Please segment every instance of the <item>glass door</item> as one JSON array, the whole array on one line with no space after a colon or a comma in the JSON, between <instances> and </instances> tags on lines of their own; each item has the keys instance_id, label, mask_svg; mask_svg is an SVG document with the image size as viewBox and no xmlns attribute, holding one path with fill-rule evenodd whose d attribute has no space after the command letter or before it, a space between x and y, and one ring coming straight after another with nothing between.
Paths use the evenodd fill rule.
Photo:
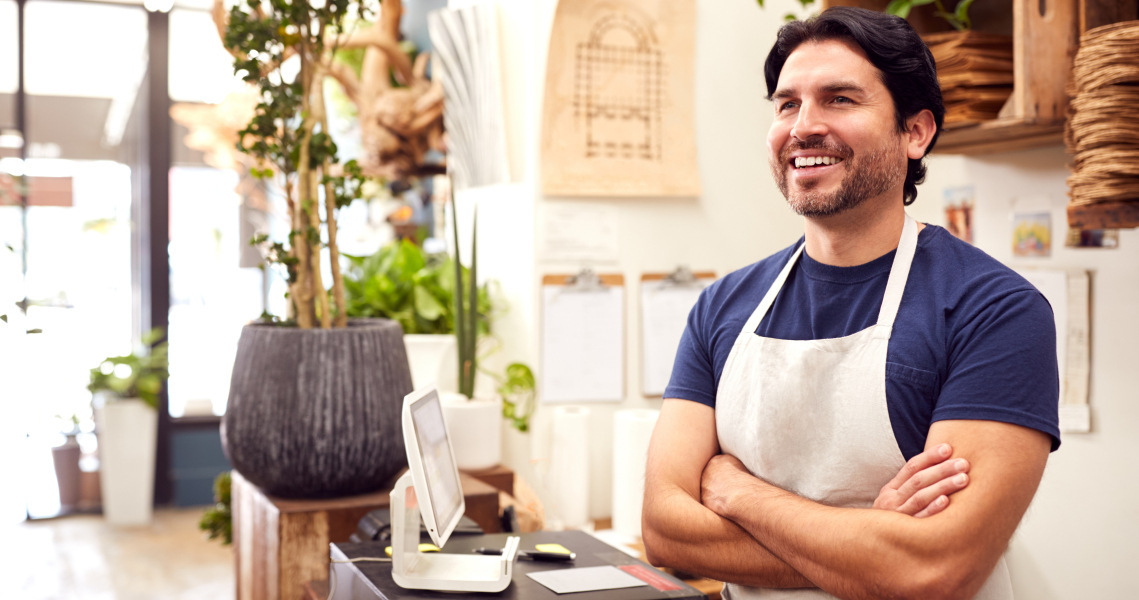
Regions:
<instances>
[{"instance_id":1,"label":"glass door","mask_svg":"<svg viewBox=\"0 0 1139 600\"><path fill-rule=\"evenodd\" d=\"M98 506L97 489L92 488L93 457L80 461L78 479L61 487L53 459L71 438L84 455L95 450L90 395L86 388L90 371L102 358L127 352L137 335L137 298L132 286L133 238L132 212L138 175L131 165L131 126L140 111L138 91L146 69L146 14L142 7L60 1L28 0L24 7L24 131L18 131L15 98L19 87L16 1L0 0L0 74L0 125L9 141L0 157L0 186L9 181L16 201L0 201L0 312L3 316L4 376L0 384L0 408L11 425L0 431L5 449L18 451L19 460L0 461L8 471L0 475L6 481L21 481L22 485L7 487L3 516L15 516L17 502L26 506L26 515L37 518Z\"/></svg>"}]
</instances>

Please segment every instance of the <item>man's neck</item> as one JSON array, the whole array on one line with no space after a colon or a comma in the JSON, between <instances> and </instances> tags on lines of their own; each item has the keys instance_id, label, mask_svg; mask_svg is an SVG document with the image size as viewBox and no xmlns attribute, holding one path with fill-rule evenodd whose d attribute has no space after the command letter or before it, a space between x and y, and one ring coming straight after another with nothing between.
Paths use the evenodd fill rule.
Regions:
<instances>
[{"instance_id":1,"label":"man's neck","mask_svg":"<svg viewBox=\"0 0 1139 600\"><path fill-rule=\"evenodd\" d=\"M878 201L868 201L859 206L839 214L826 217L807 217L805 226L806 252L812 259L827 265L843 267L861 265L880 257L897 248L905 219L904 204L898 198L888 202Z\"/></svg>"}]
</instances>

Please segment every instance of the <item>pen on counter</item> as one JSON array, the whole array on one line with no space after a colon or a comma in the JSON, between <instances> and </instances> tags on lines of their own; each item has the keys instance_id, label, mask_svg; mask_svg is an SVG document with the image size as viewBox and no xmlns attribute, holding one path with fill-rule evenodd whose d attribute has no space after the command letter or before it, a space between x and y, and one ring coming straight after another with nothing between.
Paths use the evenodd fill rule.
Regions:
<instances>
[{"instance_id":1,"label":"pen on counter","mask_svg":"<svg viewBox=\"0 0 1139 600\"><path fill-rule=\"evenodd\" d=\"M516 554L519 559L526 560L560 562L569 562L575 560L576 553L549 552L535 551L520 551ZM498 548L489 548L481 547L472 551L476 553L487 555L501 555L502 550Z\"/></svg>"}]
</instances>

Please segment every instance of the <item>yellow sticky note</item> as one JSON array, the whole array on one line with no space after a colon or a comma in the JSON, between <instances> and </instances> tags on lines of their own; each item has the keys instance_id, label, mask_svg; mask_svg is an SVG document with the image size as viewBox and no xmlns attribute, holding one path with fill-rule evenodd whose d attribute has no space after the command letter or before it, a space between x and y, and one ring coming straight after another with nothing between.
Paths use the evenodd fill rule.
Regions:
<instances>
[{"instance_id":1,"label":"yellow sticky note","mask_svg":"<svg viewBox=\"0 0 1139 600\"><path fill-rule=\"evenodd\" d=\"M430 543L420 543L418 547L419 552L440 552L440 548ZM388 545L385 549L385 552L388 557L392 557L392 547Z\"/></svg>"},{"instance_id":2,"label":"yellow sticky note","mask_svg":"<svg viewBox=\"0 0 1139 600\"><path fill-rule=\"evenodd\" d=\"M554 543L548 544L536 544L535 549L541 552L545 552L567 554L571 554L571 551L560 544Z\"/></svg>"}]
</instances>

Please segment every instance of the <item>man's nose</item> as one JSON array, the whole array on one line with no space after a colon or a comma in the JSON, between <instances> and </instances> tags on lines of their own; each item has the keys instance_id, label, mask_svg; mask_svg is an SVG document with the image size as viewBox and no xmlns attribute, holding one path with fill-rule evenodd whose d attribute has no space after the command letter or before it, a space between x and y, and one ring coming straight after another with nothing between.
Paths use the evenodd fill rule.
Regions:
<instances>
[{"instance_id":1,"label":"man's nose","mask_svg":"<svg viewBox=\"0 0 1139 600\"><path fill-rule=\"evenodd\" d=\"M791 137L800 140L805 140L811 137L818 136L826 136L828 129L825 120L819 107L809 103L804 103L799 109L796 120L790 133Z\"/></svg>"}]
</instances>

